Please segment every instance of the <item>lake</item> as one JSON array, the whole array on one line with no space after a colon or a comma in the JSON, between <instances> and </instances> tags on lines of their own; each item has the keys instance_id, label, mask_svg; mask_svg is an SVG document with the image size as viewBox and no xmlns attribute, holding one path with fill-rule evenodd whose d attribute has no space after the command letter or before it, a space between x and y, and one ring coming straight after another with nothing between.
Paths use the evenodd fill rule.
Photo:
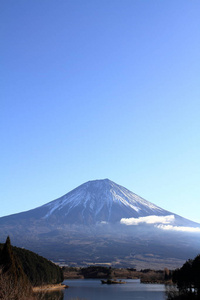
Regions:
<instances>
[{"instance_id":1,"label":"lake","mask_svg":"<svg viewBox=\"0 0 200 300\"><path fill-rule=\"evenodd\" d=\"M166 299L165 292L165 285L161 284L141 284L138 280L128 279L126 280L126 284L115 284L113 285L101 284L101 281L98 279L78 279L74 280L65 280L64 283L70 287L64 291L64 295L63 300L69 300L78 298L82 300L112 300L110 299L119 300L131 300L135 299L142 300L142 299L147 300L162 300Z\"/></svg>"}]
</instances>

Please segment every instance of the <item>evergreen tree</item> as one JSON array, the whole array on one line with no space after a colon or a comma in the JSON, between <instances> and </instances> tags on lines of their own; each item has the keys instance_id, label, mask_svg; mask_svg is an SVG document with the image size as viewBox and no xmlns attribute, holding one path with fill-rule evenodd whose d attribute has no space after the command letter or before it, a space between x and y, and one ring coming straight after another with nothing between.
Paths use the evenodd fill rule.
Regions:
<instances>
[{"instance_id":1,"label":"evergreen tree","mask_svg":"<svg viewBox=\"0 0 200 300\"><path fill-rule=\"evenodd\" d=\"M16 264L13 253L11 246L11 244L9 236L8 236L4 245L3 248L0 259L0 263L2 267L2 270L3 274L8 273L13 277L14 281L17 279L17 273Z\"/></svg>"},{"instance_id":2,"label":"evergreen tree","mask_svg":"<svg viewBox=\"0 0 200 300\"><path fill-rule=\"evenodd\" d=\"M199 255L193 260L189 259L189 260L185 262L183 266L179 269L175 270L173 274L173 282L176 283L179 291L180 297L184 297L188 296L188 299L200 299L200 255Z\"/></svg>"},{"instance_id":3,"label":"evergreen tree","mask_svg":"<svg viewBox=\"0 0 200 300\"><path fill-rule=\"evenodd\" d=\"M6 299L8 298L9 300L14 299L16 300L21 299L28 299L27 297L31 295L32 291L32 289L31 285L20 264L17 259L13 253L13 251L9 237L7 237L6 241L3 247L0 258L1 274L1 287L0 298L2 299ZM9 289L5 289L5 286L9 287ZM7 295L9 292L9 296Z\"/></svg>"}]
</instances>

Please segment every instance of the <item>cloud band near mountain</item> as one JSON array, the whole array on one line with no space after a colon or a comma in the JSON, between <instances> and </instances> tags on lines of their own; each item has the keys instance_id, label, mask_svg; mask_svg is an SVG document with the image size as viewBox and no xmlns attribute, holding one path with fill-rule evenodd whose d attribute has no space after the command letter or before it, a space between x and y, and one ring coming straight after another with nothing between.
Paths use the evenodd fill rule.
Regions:
<instances>
[{"instance_id":1,"label":"cloud band near mountain","mask_svg":"<svg viewBox=\"0 0 200 300\"><path fill-rule=\"evenodd\" d=\"M166 225L160 224L155 226L157 227L157 228L165 230L179 231L180 233L180 231L183 232L200 232L200 228L198 227L190 227L180 226Z\"/></svg>"},{"instance_id":2,"label":"cloud band near mountain","mask_svg":"<svg viewBox=\"0 0 200 300\"><path fill-rule=\"evenodd\" d=\"M174 215L161 216L151 215L150 216L135 218L122 218L120 221L121 224L130 225L137 225L141 223L152 224L168 224L172 223L175 219Z\"/></svg>"},{"instance_id":3,"label":"cloud band near mountain","mask_svg":"<svg viewBox=\"0 0 200 300\"><path fill-rule=\"evenodd\" d=\"M199 227L195 227L177 226L171 224L173 224L175 220L175 216L173 215L162 216L150 215L150 216L135 218L122 218L120 221L121 224L124 224L129 226L132 225L138 225L142 223L145 224L153 224L154 226L155 227L159 229L171 231L188 232L200 233L200 229Z\"/></svg>"}]
</instances>

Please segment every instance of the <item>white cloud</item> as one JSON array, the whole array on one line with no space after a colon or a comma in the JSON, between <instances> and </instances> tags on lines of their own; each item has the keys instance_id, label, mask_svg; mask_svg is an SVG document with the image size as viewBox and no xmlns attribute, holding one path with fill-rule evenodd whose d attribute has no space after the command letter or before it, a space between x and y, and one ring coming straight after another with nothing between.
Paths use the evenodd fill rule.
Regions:
<instances>
[{"instance_id":1,"label":"white cloud","mask_svg":"<svg viewBox=\"0 0 200 300\"><path fill-rule=\"evenodd\" d=\"M180 226L166 225L161 224L154 226L160 229L167 230L177 231L186 232L200 232L200 228L198 227L188 227Z\"/></svg>"},{"instance_id":2,"label":"white cloud","mask_svg":"<svg viewBox=\"0 0 200 300\"><path fill-rule=\"evenodd\" d=\"M159 216L151 215L150 216L135 218L122 218L120 221L121 224L130 225L137 225L141 223L152 224L160 224L158 223L164 224L168 224L172 223L175 219L174 215L163 216Z\"/></svg>"},{"instance_id":3,"label":"white cloud","mask_svg":"<svg viewBox=\"0 0 200 300\"><path fill-rule=\"evenodd\" d=\"M172 225L175 220L175 216L174 215L160 216L150 215L150 216L135 218L122 218L120 221L121 224L130 225L138 225L141 223L152 224L156 224L155 227L163 230L167 230L183 232L200 232L200 227L192 227L178 226L174 226Z\"/></svg>"}]
</instances>

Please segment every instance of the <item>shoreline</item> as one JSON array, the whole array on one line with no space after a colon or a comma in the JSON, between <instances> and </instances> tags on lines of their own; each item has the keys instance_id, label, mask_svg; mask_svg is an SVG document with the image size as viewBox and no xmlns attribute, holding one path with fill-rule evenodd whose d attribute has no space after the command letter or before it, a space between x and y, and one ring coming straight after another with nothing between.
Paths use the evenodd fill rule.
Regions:
<instances>
[{"instance_id":1,"label":"shoreline","mask_svg":"<svg viewBox=\"0 0 200 300\"><path fill-rule=\"evenodd\" d=\"M43 292L45 292L57 290L62 290L70 287L64 284L60 283L58 284L53 284L38 286L33 287L32 289L34 293Z\"/></svg>"}]
</instances>

